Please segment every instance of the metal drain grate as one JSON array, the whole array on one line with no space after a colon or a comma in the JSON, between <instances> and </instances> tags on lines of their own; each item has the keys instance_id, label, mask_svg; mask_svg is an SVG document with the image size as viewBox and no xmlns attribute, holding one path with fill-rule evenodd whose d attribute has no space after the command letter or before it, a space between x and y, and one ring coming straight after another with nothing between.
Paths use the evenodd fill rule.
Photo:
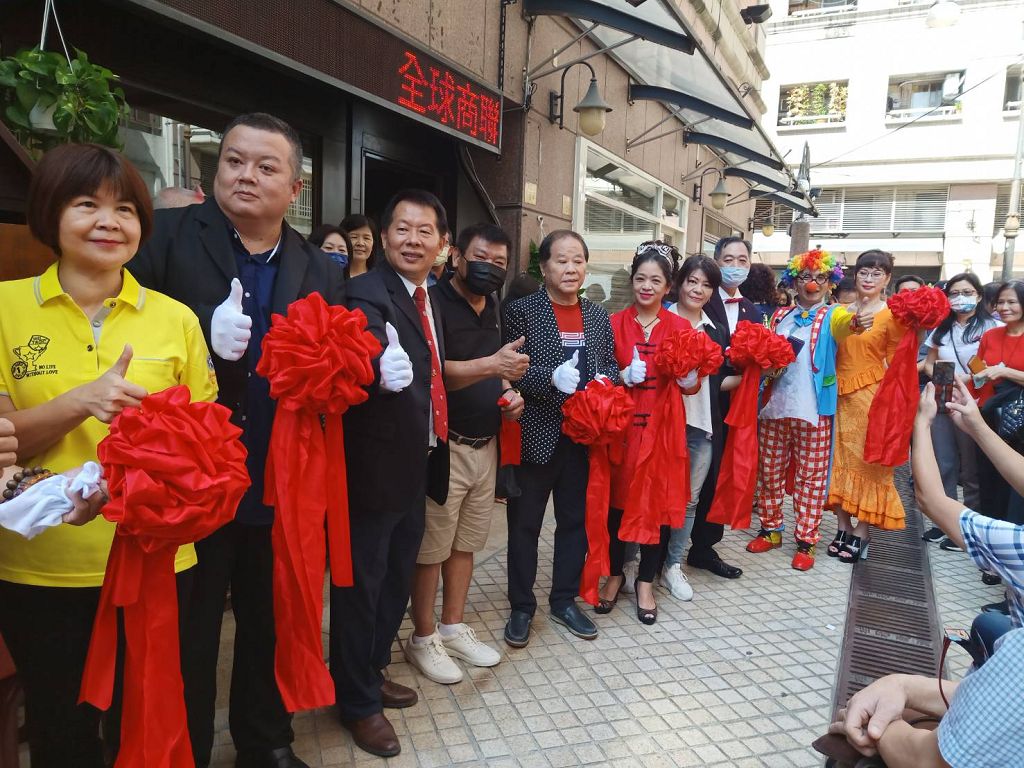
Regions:
<instances>
[{"instance_id":1,"label":"metal drain grate","mask_svg":"<svg viewBox=\"0 0 1024 768\"><path fill-rule=\"evenodd\" d=\"M903 673L935 676L938 672L941 649L940 625L932 583L926 543L921 540L923 530L922 517L916 506L910 481L909 464L895 469L895 483L907 511L906 528L902 531L884 531L873 529L868 561L856 564L851 580L848 612L841 658L833 700L833 714L855 693L880 677L894 673Z\"/></svg>"}]
</instances>

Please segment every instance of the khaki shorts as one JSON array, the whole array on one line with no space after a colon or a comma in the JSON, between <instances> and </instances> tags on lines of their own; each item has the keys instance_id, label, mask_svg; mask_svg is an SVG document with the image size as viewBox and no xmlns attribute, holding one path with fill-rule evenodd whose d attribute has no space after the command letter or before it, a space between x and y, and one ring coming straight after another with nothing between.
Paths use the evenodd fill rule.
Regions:
<instances>
[{"instance_id":1,"label":"khaki shorts","mask_svg":"<svg viewBox=\"0 0 1024 768\"><path fill-rule=\"evenodd\" d=\"M498 459L497 440L493 439L483 447L475 448L453 442L449 444L450 464L449 490L446 504L439 505L428 497L426 501L425 530L417 561L421 565L442 563L448 559L452 551L477 552L482 550L486 544L495 506L494 495Z\"/></svg>"}]
</instances>

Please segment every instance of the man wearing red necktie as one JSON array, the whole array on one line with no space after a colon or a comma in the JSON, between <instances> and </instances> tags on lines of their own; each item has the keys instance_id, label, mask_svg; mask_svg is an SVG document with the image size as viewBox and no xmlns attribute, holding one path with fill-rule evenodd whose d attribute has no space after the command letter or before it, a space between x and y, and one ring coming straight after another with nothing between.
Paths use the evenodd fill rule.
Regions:
<instances>
[{"instance_id":1,"label":"man wearing red necktie","mask_svg":"<svg viewBox=\"0 0 1024 768\"><path fill-rule=\"evenodd\" d=\"M401 750L396 733L381 709L414 706L417 692L384 678L393 643L408 604L414 569L424 529L426 495L444 504L448 479L447 445L448 431L447 399L442 374L444 362L442 320L426 291L427 274L448 239L448 224L442 203L430 192L413 189L397 193L386 206L381 225L385 259L378 267L348 282L348 308L361 310L384 349L374 364L375 382L368 388L369 400L345 413L344 421L354 579L353 587L331 588L331 626L330 655L340 717L359 748L379 756L393 756Z\"/></svg>"}]
</instances>

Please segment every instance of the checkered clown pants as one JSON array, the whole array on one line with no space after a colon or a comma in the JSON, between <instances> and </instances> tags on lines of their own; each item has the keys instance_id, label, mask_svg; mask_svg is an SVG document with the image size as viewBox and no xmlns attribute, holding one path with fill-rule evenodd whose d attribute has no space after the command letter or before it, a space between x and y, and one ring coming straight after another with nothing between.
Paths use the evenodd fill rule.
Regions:
<instances>
[{"instance_id":1,"label":"checkered clown pants","mask_svg":"<svg viewBox=\"0 0 1024 768\"><path fill-rule=\"evenodd\" d=\"M762 527L767 530L782 530L784 522L782 504L786 489L786 474L790 463L794 464L793 504L796 515L795 539L813 544L820 540L819 529L823 508L827 500L827 488L832 422L829 417L820 416L818 426L795 418L767 419L759 421L759 450L760 462L758 484L755 503Z\"/></svg>"}]
</instances>

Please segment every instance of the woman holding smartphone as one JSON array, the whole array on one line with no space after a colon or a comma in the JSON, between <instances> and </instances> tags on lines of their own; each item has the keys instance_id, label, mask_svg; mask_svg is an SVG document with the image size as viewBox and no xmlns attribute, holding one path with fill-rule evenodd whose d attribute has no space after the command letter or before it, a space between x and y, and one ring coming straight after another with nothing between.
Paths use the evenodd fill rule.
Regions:
<instances>
[{"instance_id":1,"label":"woman holding smartphone","mask_svg":"<svg viewBox=\"0 0 1024 768\"><path fill-rule=\"evenodd\" d=\"M995 320L982 307L982 285L974 273L960 273L947 280L944 291L950 302L951 310L948 316L927 338L925 342L928 352L924 362L924 372L935 381L937 390L942 378L941 366L952 367L954 377L963 382L973 391L970 365L977 355L983 334L1003 324ZM945 410L940 408L930 431L945 495L956 500L958 483L963 486L964 504L970 509L981 509L981 505L975 443L965 432L955 427ZM936 541L945 537L940 528L932 527L922 537L927 541Z\"/></svg>"}]
</instances>

